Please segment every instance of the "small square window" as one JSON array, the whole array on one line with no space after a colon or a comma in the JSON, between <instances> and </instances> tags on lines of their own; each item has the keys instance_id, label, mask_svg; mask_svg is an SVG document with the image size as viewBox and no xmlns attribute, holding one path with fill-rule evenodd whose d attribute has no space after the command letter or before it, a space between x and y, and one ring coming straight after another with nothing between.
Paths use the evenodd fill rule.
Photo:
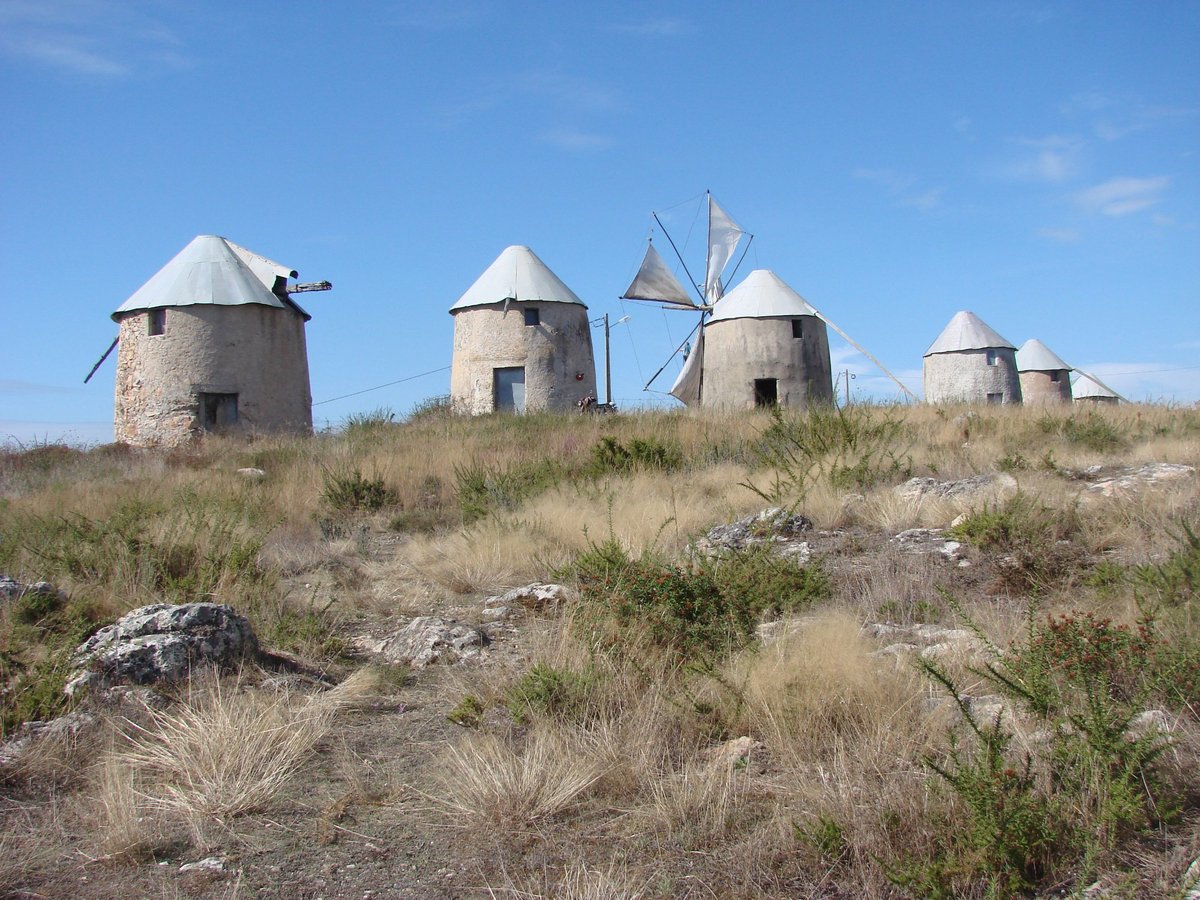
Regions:
<instances>
[{"instance_id":1,"label":"small square window","mask_svg":"<svg viewBox=\"0 0 1200 900\"><path fill-rule=\"evenodd\" d=\"M791 321L792 333L793 338L798 339L802 339L803 335L802 320L798 319L794 319Z\"/></svg>"},{"instance_id":2,"label":"small square window","mask_svg":"<svg viewBox=\"0 0 1200 900\"><path fill-rule=\"evenodd\" d=\"M1003 401L1003 397L1002 393L988 393L986 396L986 401L988 405L1001 405Z\"/></svg>"},{"instance_id":3,"label":"small square window","mask_svg":"<svg viewBox=\"0 0 1200 900\"><path fill-rule=\"evenodd\" d=\"M987 357L987 366L996 366L998 363L998 355L996 350L990 349L986 351Z\"/></svg>"},{"instance_id":4,"label":"small square window","mask_svg":"<svg viewBox=\"0 0 1200 900\"><path fill-rule=\"evenodd\" d=\"M540 324L540 311L536 308L526 308L524 311L524 324L527 326L536 326Z\"/></svg>"},{"instance_id":5,"label":"small square window","mask_svg":"<svg viewBox=\"0 0 1200 900\"><path fill-rule=\"evenodd\" d=\"M166 309L159 309L152 309L148 311L148 334L152 336L161 335L165 333Z\"/></svg>"},{"instance_id":6,"label":"small square window","mask_svg":"<svg viewBox=\"0 0 1200 900\"><path fill-rule=\"evenodd\" d=\"M1050 381L1053 383L1059 383L1060 381L1061 371L1051 371L1050 374Z\"/></svg>"}]
</instances>

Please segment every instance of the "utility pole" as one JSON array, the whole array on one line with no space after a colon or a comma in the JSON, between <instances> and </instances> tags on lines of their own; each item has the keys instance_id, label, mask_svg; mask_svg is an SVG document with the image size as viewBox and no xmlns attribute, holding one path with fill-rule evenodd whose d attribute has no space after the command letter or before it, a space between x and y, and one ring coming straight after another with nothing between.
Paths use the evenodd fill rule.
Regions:
<instances>
[{"instance_id":1,"label":"utility pole","mask_svg":"<svg viewBox=\"0 0 1200 900\"><path fill-rule=\"evenodd\" d=\"M606 404L612 404L611 371L610 335L609 326L609 315L605 312L604 317L605 341L605 385L606 389L605 400Z\"/></svg>"}]
</instances>

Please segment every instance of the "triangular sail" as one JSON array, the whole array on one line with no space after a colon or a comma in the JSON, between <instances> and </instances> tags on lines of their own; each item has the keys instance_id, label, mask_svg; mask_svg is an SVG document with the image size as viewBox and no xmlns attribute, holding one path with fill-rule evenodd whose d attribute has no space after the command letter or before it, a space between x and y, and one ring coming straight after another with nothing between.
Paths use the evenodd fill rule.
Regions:
<instances>
[{"instance_id":1,"label":"triangular sail","mask_svg":"<svg viewBox=\"0 0 1200 900\"><path fill-rule=\"evenodd\" d=\"M669 394L677 398L687 406L698 406L700 401L702 370L702 360L704 348L704 335L703 328L699 328L695 345L685 361L680 373L670 390Z\"/></svg>"},{"instance_id":2,"label":"triangular sail","mask_svg":"<svg viewBox=\"0 0 1200 900\"><path fill-rule=\"evenodd\" d=\"M709 305L714 304L723 295L722 273L733 255L743 233L737 224L716 202L709 194L709 246L705 286L705 296Z\"/></svg>"},{"instance_id":3,"label":"triangular sail","mask_svg":"<svg viewBox=\"0 0 1200 900\"><path fill-rule=\"evenodd\" d=\"M633 281L624 293L622 299L644 300L691 308L697 308L684 287L672 273L654 246L650 243L642 263Z\"/></svg>"}]
</instances>

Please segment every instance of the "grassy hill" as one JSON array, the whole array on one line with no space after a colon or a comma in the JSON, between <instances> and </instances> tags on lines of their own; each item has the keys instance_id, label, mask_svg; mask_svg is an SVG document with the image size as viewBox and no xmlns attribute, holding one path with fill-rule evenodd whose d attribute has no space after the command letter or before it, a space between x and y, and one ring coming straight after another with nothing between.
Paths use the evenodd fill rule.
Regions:
<instances>
[{"instance_id":1,"label":"grassy hill","mask_svg":"<svg viewBox=\"0 0 1200 900\"><path fill-rule=\"evenodd\" d=\"M9 740L71 708L62 692L71 652L86 635L140 605L215 599L250 617L262 644L339 684L248 667L164 688L165 701L83 699L79 727L38 740L0 773L0 890L24 896L1004 897L1026 895L1176 896L1200 850L1200 539L1200 485L1195 472L1149 470L1152 462L1200 466L1200 412L1134 405L1091 409L859 407L804 416L668 414L454 418L433 407L399 423L382 410L313 438L210 439L183 451L37 446L0 455L0 573L63 591L0 605L0 728ZM410 669L371 650L420 615L480 629L485 646L465 661ZM749 547L705 550L706 531L773 506L808 519L811 529L780 535L771 516L751 525ZM568 601L498 613L484 599L536 581L564 584ZM221 867L180 873L179 866L212 855ZM970 478L962 494L933 485Z\"/></svg>"}]
</instances>

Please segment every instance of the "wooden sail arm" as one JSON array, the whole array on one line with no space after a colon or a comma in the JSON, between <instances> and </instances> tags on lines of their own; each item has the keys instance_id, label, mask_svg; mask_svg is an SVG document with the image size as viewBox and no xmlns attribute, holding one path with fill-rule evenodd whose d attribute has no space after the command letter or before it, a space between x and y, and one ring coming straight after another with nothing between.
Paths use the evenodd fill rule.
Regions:
<instances>
[{"instance_id":1,"label":"wooden sail arm","mask_svg":"<svg viewBox=\"0 0 1200 900\"><path fill-rule=\"evenodd\" d=\"M648 391L650 386L665 369L679 352L681 352L684 347L696 333L703 323L703 316L700 322L690 331L681 344L677 347L663 364L646 383L643 388L643 391Z\"/></svg>"},{"instance_id":2,"label":"wooden sail arm","mask_svg":"<svg viewBox=\"0 0 1200 900\"><path fill-rule=\"evenodd\" d=\"M95 373L108 357L117 345L119 340L119 335L111 343L108 348L92 368L84 379L84 384L88 383Z\"/></svg>"},{"instance_id":3,"label":"wooden sail arm","mask_svg":"<svg viewBox=\"0 0 1200 900\"><path fill-rule=\"evenodd\" d=\"M846 341L869 359L906 394L915 402L920 402L919 398L891 372L884 366L882 362L855 341L845 332L823 314L814 308L816 315Z\"/></svg>"}]
</instances>

